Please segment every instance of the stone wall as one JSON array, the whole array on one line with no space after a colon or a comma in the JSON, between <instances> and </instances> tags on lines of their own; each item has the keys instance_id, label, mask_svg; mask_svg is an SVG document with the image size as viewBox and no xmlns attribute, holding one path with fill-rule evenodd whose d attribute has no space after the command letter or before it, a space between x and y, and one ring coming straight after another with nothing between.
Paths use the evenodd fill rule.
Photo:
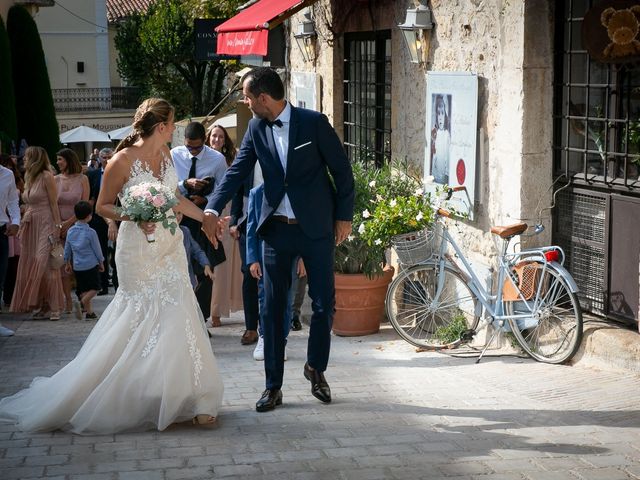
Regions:
<instances>
[{"instance_id":1,"label":"stone wall","mask_svg":"<svg viewBox=\"0 0 640 480\"><path fill-rule=\"evenodd\" d=\"M534 224L537 216L536 205L549 206L552 166L552 85L553 3L546 0L430 0L435 25L427 68L409 62L407 51L397 25L404 22L406 9L413 5L413 0L383 1L369 2L373 10L367 8L366 2L358 2L361 7L339 23L344 31L368 31L373 28L392 30L392 150L394 158L407 158L419 172L423 170L425 144L426 86L426 71L472 72L478 74L479 86L478 113L478 149L475 215L474 221L460 222L456 231L462 245L480 265L488 266L495 254L494 241L488 230L491 225L514 223L521 220ZM301 62L297 46L291 45L291 70L316 71L322 75L322 107L340 133L342 122L342 69L343 57L341 36L328 42L328 33L322 15L331 9L329 0L322 0L313 6L319 31L318 58L315 64ZM528 241L534 243L549 241L548 235ZM547 209L543 219L550 233L549 213ZM294 29L301 17L299 13L290 23Z\"/></svg>"}]
</instances>

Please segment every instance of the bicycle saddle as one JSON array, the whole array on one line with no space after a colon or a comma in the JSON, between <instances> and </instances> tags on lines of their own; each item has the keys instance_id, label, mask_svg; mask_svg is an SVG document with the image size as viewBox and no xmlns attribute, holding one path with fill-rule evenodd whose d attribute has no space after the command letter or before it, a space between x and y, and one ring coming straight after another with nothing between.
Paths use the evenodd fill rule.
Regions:
<instances>
[{"instance_id":1,"label":"bicycle saddle","mask_svg":"<svg viewBox=\"0 0 640 480\"><path fill-rule=\"evenodd\" d=\"M527 230L528 226L525 222L521 222L506 226L491 226L490 232L497 235L504 239L520 234Z\"/></svg>"}]
</instances>

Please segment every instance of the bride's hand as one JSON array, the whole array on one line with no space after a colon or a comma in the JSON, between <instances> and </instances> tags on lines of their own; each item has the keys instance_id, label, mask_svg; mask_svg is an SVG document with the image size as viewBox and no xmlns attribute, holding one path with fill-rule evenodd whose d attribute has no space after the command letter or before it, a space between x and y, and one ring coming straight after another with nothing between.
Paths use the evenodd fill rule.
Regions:
<instances>
[{"instance_id":1,"label":"bride's hand","mask_svg":"<svg viewBox=\"0 0 640 480\"><path fill-rule=\"evenodd\" d=\"M216 235L219 240L223 240L224 233L227 228L231 218L230 216L226 216L219 219L219 222L218 222Z\"/></svg>"},{"instance_id":2,"label":"bride's hand","mask_svg":"<svg viewBox=\"0 0 640 480\"><path fill-rule=\"evenodd\" d=\"M152 222L139 222L138 225L141 230L147 235L152 234L155 232L156 227L156 223Z\"/></svg>"}]
</instances>

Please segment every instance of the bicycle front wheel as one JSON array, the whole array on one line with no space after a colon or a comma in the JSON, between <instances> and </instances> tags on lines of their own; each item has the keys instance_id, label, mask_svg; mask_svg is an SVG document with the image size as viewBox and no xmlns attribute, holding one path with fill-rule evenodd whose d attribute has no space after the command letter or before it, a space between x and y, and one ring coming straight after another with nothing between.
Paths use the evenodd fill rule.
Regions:
<instances>
[{"instance_id":1,"label":"bicycle front wheel","mask_svg":"<svg viewBox=\"0 0 640 480\"><path fill-rule=\"evenodd\" d=\"M460 274L448 265L441 269L439 265L432 263L427 263L411 267L397 276L388 289L386 300L386 310L389 321L400 336L415 346L437 349L450 348L460 343L461 333L477 327L479 317L476 313L478 300Z\"/></svg>"},{"instance_id":2,"label":"bicycle front wheel","mask_svg":"<svg viewBox=\"0 0 640 480\"><path fill-rule=\"evenodd\" d=\"M583 327L581 310L577 297L571 290L561 274L550 265L545 268L540 263L538 279L540 290L537 309L534 309L534 299L526 301L504 301L506 315L525 315L524 319L508 319L511 329L518 342L529 355L540 362L558 364L568 361L576 352L582 340Z\"/></svg>"}]
</instances>

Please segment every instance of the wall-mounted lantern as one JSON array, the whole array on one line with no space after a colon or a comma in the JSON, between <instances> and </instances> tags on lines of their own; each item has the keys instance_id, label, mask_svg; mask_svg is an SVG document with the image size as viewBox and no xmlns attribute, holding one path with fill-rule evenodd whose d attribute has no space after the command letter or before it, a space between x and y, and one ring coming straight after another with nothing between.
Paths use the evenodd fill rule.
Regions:
<instances>
[{"instance_id":1,"label":"wall-mounted lantern","mask_svg":"<svg viewBox=\"0 0 640 480\"><path fill-rule=\"evenodd\" d=\"M294 37L302 54L304 60L312 62L315 60L315 47L316 35L314 23L311 17L311 13L308 8L303 14L304 20L298 24L298 31L294 35Z\"/></svg>"},{"instance_id":2,"label":"wall-mounted lantern","mask_svg":"<svg viewBox=\"0 0 640 480\"><path fill-rule=\"evenodd\" d=\"M431 10L423 4L420 4L414 8L407 9L405 23L398 25L402 33L404 39L409 51L412 63L425 64L429 54L432 30L434 25L432 19Z\"/></svg>"}]
</instances>

